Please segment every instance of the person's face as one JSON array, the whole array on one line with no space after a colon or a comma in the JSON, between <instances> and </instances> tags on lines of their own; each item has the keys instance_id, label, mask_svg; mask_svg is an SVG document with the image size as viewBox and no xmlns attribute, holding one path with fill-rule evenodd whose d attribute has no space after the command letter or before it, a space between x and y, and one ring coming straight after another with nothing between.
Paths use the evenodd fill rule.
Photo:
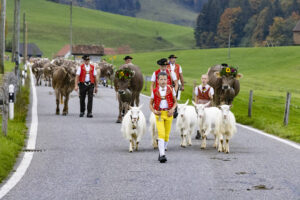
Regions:
<instances>
[{"instance_id":1,"label":"person's face","mask_svg":"<svg viewBox=\"0 0 300 200\"><path fill-rule=\"evenodd\" d=\"M203 85L206 85L208 81L208 77L205 75L203 75L201 79Z\"/></svg>"},{"instance_id":2,"label":"person's face","mask_svg":"<svg viewBox=\"0 0 300 200\"><path fill-rule=\"evenodd\" d=\"M176 61L176 58L170 58L170 61L173 65Z\"/></svg>"},{"instance_id":3,"label":"person's face","mask_svg":"<svg viewBox=\"0 0 300 200\"><path fill-rule=\"evenodd\" d=\"M165 87L167 83L167 76L160 75L158 80L159 84L161 87Z\"/></svg>"},{"instance_id":4,"label":"person's face","mask_svg":"<svg viewBox=\"0 0 300 200\"><path fill-rule=\"evenodd\" d=\"M167 67L167 65L162 65L160 66L162 71L166 71Z\"/></svg>"},{"instance_id":5,"label":"person's face","mask_svg":"<svg viewBox=\"0 0 300 200\"><path fill-rule=\"evenodd\" d=\"M126 64L131 63L132 59L126 59L125 62Z\"/></svg>"},{"instance_id":6,"label":"person's face","mask_svg":"<svg viewBox=\"0 0 300 200\"><path fill-rule=\"evenodd\" d=\"M90 63L88 62L91 60L87 59L89 60L84 60L84 62L86 65Z\"/></svg>"}]
</instances>

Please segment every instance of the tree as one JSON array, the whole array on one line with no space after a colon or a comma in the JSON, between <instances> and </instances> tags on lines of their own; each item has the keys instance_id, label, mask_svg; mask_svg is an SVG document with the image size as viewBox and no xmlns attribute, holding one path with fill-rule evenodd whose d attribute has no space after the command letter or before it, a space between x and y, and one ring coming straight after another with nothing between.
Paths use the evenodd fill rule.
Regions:
<instances>
[{"instance_id":1,"label":"tree","mask_svg":"<svg viewBox=\"0 0 300 200\"><path fill-rule=\"evenodd\" d=\"M221 47L225 47L228 43L228 38L231 33L231 42L232 44L237 45L237 41L236 40L238 35L235 29L236 29L240 28L235 25L239 24L239 17L242 11L240 7L236 8L227 8L221 16L220 21L218 25L217 35L217 39L216 37L218 43Z\"/></svg>"}]
</instances>

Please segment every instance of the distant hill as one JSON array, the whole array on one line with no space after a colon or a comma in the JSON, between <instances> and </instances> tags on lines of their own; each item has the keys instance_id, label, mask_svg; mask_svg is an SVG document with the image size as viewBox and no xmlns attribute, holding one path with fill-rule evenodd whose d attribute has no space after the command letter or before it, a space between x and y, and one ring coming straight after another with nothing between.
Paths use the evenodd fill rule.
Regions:
<instances>
[{"instance_id":1,"label":"distant hill","mask_svg":"<svg viewBox=\"0 0 300 200\"><path fill-rule=\"evenodd\" d=\"M159 21L181 25L188 26L194 26L196 21L197 13L201 11L203 4L209 0L73 0L74 5L76 5L84 7L122 15L133 16L146 19ZM69 4L70 0L47 0L53 2L66 4L67 3Z\"/></svg>"},{"instance_id":2,"label":"distant hill","mask_svg":"<svg viewBox=\"0 0 300 200\"><path fill-rule=\"evenodd\" d=\"M195 45L192 28L141 19L113 14L79 7L74 7L73 12L73 44L103 44L107 47L118 47L124 45L129 45L136 52L141 52L157 50L174 49L184 49L193 48ZM69 43L69 6L55 3L44 0L31 0L29 1L22 1L21 6L21 13L26 12L26 18L28 22L28 42L37 44L46 56L51 56L59 51L64 45ZM11 41L12 34L13 14L13 1L7 1L8 40L7 42Z\"/></svg>"}]
</instances>

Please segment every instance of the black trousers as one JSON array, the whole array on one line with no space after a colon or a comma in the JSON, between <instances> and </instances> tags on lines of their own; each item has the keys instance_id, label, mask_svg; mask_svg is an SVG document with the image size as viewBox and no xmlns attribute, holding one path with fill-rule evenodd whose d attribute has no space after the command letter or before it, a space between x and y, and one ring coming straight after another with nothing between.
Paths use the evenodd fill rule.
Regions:
<instances>
[{"instance_id":1,"label":"black trousers","mask_svg":"<svg viewBox=\"0 0 300 200\"><path fill-rule=\"evenodd\" d=\"M86 85L83 83L79 83L79 87L80 101L80 112L83 113L85 112L85 99L87 94L88 98L87 109L88 113L92 113L93 96L94 86L94 84Z\"/></svg>"}]
</instances>

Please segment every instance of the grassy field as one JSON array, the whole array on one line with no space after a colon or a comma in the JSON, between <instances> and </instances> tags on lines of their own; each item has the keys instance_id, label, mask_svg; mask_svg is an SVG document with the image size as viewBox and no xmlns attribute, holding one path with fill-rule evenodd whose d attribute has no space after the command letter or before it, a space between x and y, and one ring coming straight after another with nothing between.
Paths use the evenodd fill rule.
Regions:
<instances>
[{"instance_id":1,"label":"grassy field","mask_svg":"<svg viewBox=\"0 0 300 200\"><path fill-rule=\"evenodd\" d=\"M151 51L159 49L186 49L191 48L195 45L192 27L187 27L141 19L112 14L95 10L78 7L74 7L73 12L73 44L103 44L107 47L118 47L122 45L130 45L136 51ZM26 17L28 25L28 42L36 43L41 49L46 57L50 57L63 47L64 45L69 43L69 6L50 2L42 0L21 1L21 13L26 12ZM14 1L7 1L7 15L9 31L8 38L10 41L12 33Z\"/></svg>"},{"instance_id":2,"label":"grassy field","mask_svg":"<svg viewBox=\"0 0 300 200\"><path fill-rule=\"evenodd\" d=\"M239 72L245 76L241 79L241 93L235 98L233 110L236 116L238 122L258 128L272 134L295 141L300 143L300 78L300 55L299 57L300 47L293 47L257 48L235 48L231 49L231 58L228 60L228 49L191 50L171 51L131 54L134 58L133 62L141 67L143 73L150 76L158 67L156 61L173 53L179 57L177 60L182 66L185 79L187 83L182 98L183 103L187 98L191 99L193 82L195 80L200 83L201 74L206 73L208 68L216 64L225 63L239 67ZM292 92L292 96L289 120L289 126L283 127L283 117L285 106L286 91ZM249 90L254 90L253 117L247 118L248 110ZM114 62L118 67L123 61L123 55L119 55ZM143 92L149 94L149 90Z\"/></svg>"},{"instance_id":3,"label":"grassy field","mask_svg":"<svg viewBox=\"0 0 300 200\"><path fill-rule=\"evenodd\" d=\"M0 184L4 180L13 168L17 157L22 149L24 145L24 141L26 137L27 128L26 125L26 119L29 101L29 96L30 92L29 87L29 82L27 79L27 85L22 87L21 92L17 94L15 105L15 113L14 120L9 120L8 125L7 136L4 136L2 132L0 131L0 163L1 163L0 168ZM2 124L0 122L0 130L2 129ZM2 116L1 115L0 120L2 122ZM14 66L13 64L9 64L10 66Z\"/></svg>"}]
</instances>

